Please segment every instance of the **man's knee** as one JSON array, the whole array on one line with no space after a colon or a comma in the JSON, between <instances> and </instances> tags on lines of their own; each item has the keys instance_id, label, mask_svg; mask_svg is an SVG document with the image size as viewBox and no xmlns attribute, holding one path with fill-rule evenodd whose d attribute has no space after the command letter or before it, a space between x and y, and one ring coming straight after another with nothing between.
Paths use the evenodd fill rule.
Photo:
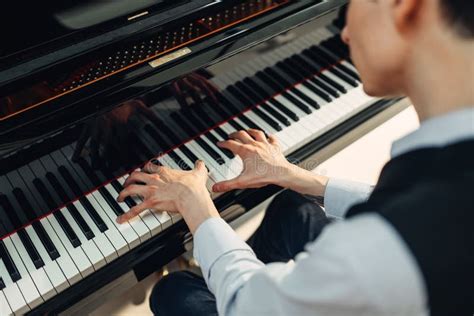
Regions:
<instances>
[{"instance_id":1,"label":"man's knee","mask_svg":"<svg viewBox=\"0 0 474 316\"><path fill-rule=\"evenodd\" d=\"M189 286L189 283L193 281L193 277L190 272L181 271L179 272L175 272L163 277L155 286L150 297L150 308L155 315L175 315L177 311L176 308L182 306L179 301L185 300L186 293Z\"/></svg>"},{"instance_id":2,"label":"man's knee","mask_svg":"<svg viewBox=\"0 0 474 316\"><path fill-rule=\"evenodd\" d=\"M312 208L320 208L316 205L313 202L306 198L302 195L294 191L290 190L285 190L276 196L267 208L267 212L270 218L275 217L280 219L284 219L289 217L293 217L297 215L297 213L303 210L306 205Z\"/></svg>"}]
</instances>

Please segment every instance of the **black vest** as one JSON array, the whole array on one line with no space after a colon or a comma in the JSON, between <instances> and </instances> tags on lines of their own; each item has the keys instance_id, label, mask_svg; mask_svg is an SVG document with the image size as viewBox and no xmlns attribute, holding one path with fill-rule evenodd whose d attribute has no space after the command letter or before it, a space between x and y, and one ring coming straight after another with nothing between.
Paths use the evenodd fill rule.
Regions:
<instances>
[{"instance_id":1,"label":"black vest","mask_svg":"<svg viewBox=\"0 0 474 316\"><path fill-rule=\"evenodd\" d=\"M441 148L431 148L416 150L402 155L390 161L383 169L377 185L367 202L353 206L348 213L348 217L367 212L376 212L386 219L398 232L416 259L423 276L428 296L428 302L431 315L474 315L474 140L468 140Z\"/></svg>"}]
</instances>

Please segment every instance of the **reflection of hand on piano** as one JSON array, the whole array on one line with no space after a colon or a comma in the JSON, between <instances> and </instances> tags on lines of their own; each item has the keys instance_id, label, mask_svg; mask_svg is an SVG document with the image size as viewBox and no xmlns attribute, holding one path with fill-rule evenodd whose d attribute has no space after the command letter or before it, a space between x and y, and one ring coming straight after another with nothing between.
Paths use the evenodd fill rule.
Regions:
<instances>
[{"instance_id":1,"label":"reflection of hand on piano","mask_svg":"<svg viewBox=\"0 0 474 316\"><path fill-rule=\"evenodd\" d=\"M202 70L201 70L183 77L177 80L171 84L171 88L172 92L176 99L179 103L182 108L187 108L190 104L188 102L188 98L191 98L193 103L197 104L201 104L206 97L210 98L217 103L216 94L218 90L207 78L211 76Z\"/></svg>"},{"instance_id":2,"label":"reflection of hand on piano","mask_svg":"<svg viewBox=\"0 0 474 316\"><path fill-rule=\"evenodd\" d=\"M252 129L246 131L240 131L229 134L230 140L225 141L218 143L219 147L227 149L231 151L242 158L244 165L243 172L237 177L233 179L216 183L213 187L213 192L226 192L234 189L255 188L259 188L271 184L277 184L279 178L285 175L289 169L293 166L285 157L275 137L271 135L267 137L263 131Z\"/></svg>"},{"instance_id":3,"label":"reflection of hand on piano","mask_svg":"<svg viewBox=\"0 0 474 316\"><path fill-rule=\"evenodd\" d=\"M108 164L124 162L127 162L130 154L129 149L122 144L128 144L129 133L132 128L130 125L131 119L134 115L140 115L145 118L152 121L156 119L154 113L140 100L129 100L108 113L92 119L86 123L76 145L72 159L77 160L81 155L86 154L84 150L87 143L90 139L89 151L86 153L90 155L93 168L97 168L104 163Z\"/></svg>"},{"instance_id":4,"label":"reflection of hand on piano","mask_svg":"<svg viewBox=\"0 0 474 316\"><path fill-rule=\"evenodd\" d=\"M138 204L116 219L118 223L124 223L137 216L142 212L149 209L154 210L165 210L171 212L179 212L183 217L192 232L193 233L202 222L211 217L215 217L219 216L218 212L215 207L206 186L208 175L207 169L204 162L198 160L193 170L186 171L173 169L150 162L145 165L142 171L133 172L127 179L124 184L125 189L120 194L118 198L118 202L123 202L127 197L138 196L142 198L143 202Z\"/></svg>"}]
</instances>

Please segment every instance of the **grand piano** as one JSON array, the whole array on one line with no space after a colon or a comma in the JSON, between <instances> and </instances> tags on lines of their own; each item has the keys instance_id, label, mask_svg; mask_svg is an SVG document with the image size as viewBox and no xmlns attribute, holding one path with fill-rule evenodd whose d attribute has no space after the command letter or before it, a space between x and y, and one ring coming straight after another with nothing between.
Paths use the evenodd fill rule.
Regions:
<instances>
[{"instance_id":1,"label":"grand piano","mask_svg":"<svg viewBox=\"0 0 474 316\"><path fill-rule=\"evenodd\" d=\"M376 99L365 94L358 74L340 37L346 0L248 0L236 1L188 0L94 1L57 1L29 3L19 0L5 5L0 52L0 315L77 313L84 314L97 300L98 293L106 293L118 283L120 287L133 285L183 253L192 238L180 216L162 212L145 211L139 218L122 225L116 224L115 218L140 201L139 196L119 204L116 199L128 174L154 157L163 165L186 170L198 159L205 161L210 173L209 185L238 175L242 167L241 159L215 145L237 129L257 128L277 136L288 159L310 169L365 133L402 110L408 104L402 99ZM233 221L282 189L274 185L258 190L238 190L212 196L225 220Z\"/></svg>"}]
</instances>

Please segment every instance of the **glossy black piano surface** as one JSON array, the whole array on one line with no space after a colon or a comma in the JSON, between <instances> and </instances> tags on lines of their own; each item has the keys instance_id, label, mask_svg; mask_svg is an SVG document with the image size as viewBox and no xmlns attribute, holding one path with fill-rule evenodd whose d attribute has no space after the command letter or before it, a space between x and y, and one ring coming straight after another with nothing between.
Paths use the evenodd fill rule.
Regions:
<instances>
[{"instance_id":1,"label":"glossy black piano surface","mask_svg":"<svg viewBox=\"0 0 474 316\"><path fill-rule=\"evenodd\" d=\"M249 0L230 7L228 20L219 20L224 4L212 4L192 13L192 33L156 50L161 57L187 47L192 52L176 60L153 67L148 62L157 59L145 56L142 63L122 71L103 73L107 78L94 81L90 69L104 62L103 48L109 52L107 45L68 62L55 62L36 74L16 73L17 78L0 87L0 167L0 312L56 313L63 310L132 269L140 280L184 251L184 243L191 238L179 215L146 211L137 219L123 225L115 224L115 218L140 201L138 197L119 204L116 200L126 175L154 157L163 165L188 170L197 158L204 160L210 172L209 188L213 183L236 176L243 167L239 158L217 147L215 142L225 139L229 133L240 129L257 128L276 135L289 159L302 162L315 152L395 102L391 100L376 100L364 94L357 72L351 63L348 50L339 37L339 23L331 23L340 15L338 11L345 1L269 1ZM246 211L278 191L276 186L259 190L239 190L214 197L218 210L224 211L234 204L241 204ZM273 47L264 40L321 16L289 43ZM123 54L128 44L143 40L133 37L110 47ZM83 75L90 79L72 84L71 77ZM170 22L179 33L185 20ZM175 31L164 27L160 32L145 32L145 36ZM262 42L249 55L245 49ZM224 212L224 216L228 221L238 215ZM43 97L48 100L39 106L31 106ZM119 59L138 63L133 59Z\"/></svg>"}]
</instances>

